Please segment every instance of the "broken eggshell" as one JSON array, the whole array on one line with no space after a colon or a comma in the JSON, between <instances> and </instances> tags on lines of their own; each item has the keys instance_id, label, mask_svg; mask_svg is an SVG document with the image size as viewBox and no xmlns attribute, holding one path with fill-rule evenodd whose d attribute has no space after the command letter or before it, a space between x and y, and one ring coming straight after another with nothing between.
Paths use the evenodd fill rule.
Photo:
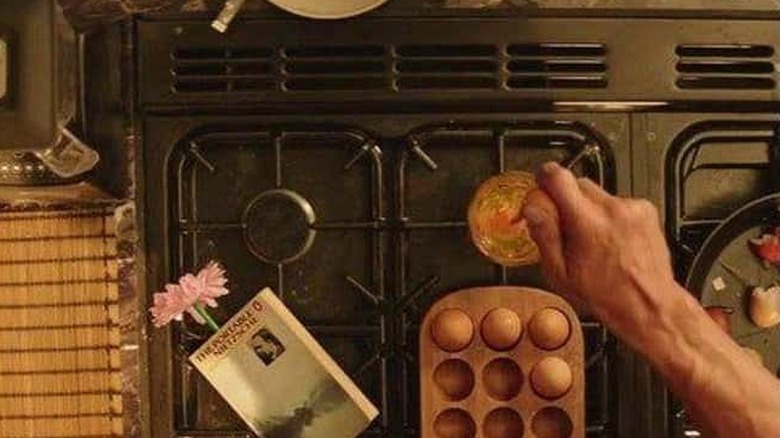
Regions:
<instances>
[{"instance_id":1,"label":"broken eggshell","mask_svg":"<svg viewBox=\"0 0 780 438\"><path fill-rule=\"evenodd\" d=\"M472 240L479 251L494 262L503 266L512 267L535 264L540 260L540 252L530 233L526 223L521 216L521 209L527 195L537 187L535 177L532 173L521 171L508 171L492 177L482 183L477 190L468 208L467 217Z\"/></svg>"},{"instance_id":2,"label":"broken eggshell","mask_svg":"<svg viewBox=\"0 0 780 438\"><path fill-rule=\"evenodd\" d=\"M725 290L728 287L722 277L718 276L718 277L714 278L711 283L714 290L718 292Z\"/></svg>"},{"instance_id":3,"label":"broken eggshell","mask_svg":"<svg viewBox=\"0 0 780 438\"><path fill-rule=\"evenodd\" d=\"M755 325L762 328L770 328L780 323L780 286L774 286L766 289L759 287L754 288L750 296L749 313L750 318Z\"/></svg>"}]
</instances>

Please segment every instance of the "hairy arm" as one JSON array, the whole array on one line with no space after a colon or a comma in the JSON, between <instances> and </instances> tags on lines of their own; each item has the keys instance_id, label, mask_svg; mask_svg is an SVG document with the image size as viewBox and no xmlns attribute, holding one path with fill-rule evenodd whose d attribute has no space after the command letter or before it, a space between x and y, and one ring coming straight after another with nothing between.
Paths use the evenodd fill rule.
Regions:
<instances>
[{"instance_id":1,"label":"hairy arm","mask_svg":"<svg viewBox=\"0 0 780 438\"><path fill-rule=\"evenodd\" d=\"M655 208L648 201L616 198L588 180L576 178L568 171L553 163L546 164L538 178L540 189L529 194L523 209L523 215L542 255L542 270L553 287L576 301L584 302L618 337L645 357L665 379L673 392L684 402L695 418L714 436L734 438L780 437L780 381L750 357L713 322L698 302L674 280L669 254Z\"/></svg>"}]
</instances>

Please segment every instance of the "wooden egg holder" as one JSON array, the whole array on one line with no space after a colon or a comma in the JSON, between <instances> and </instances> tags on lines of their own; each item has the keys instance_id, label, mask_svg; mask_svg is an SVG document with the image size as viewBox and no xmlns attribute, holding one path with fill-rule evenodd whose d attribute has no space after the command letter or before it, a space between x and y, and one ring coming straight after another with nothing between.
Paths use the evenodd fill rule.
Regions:
<instances>
[{"instance_id":1,"label":"wooden egg holder","mask_svg":"<svg viewBox=\"0 0 780 438\"><path fill-rule=\"evenodd\" d=\"M476 427L474 435L451 435L478 438L492 438L484 433L484 419L494 409L508 407L520 415L523 425L523 438L538 437L532 430L532 420L537 412L546 407L556 407L564 411L571 421L572 429L571 437L585 437L584 372L583 334L577 316L567 302L557 295L532 288L506 286L502 287L481 287L462 290L449 294L434 304L427 313L421 326L419 339L421 407L421 438L443 438L434 431L434 424L438 415L449 408L460 408L470 415ZM472 321L474 330L471 342L465 349L453 353L442 350L435 342L431 333L431 326L437 315L445 309L458 309L466 313ZM480 323L485 315L495 308L505 308L514 311L520 318L523 329L520 340L511 350L501 352L492 350L481 337ZM568 363L572 372L572 385L564 395L554 400L545 399L535 393L530 381L532 367L541 360L552 356L559 357ZM564 313L569 320L570 334L565 344L558 348L550 351L539 348L531 341L527 328L529 322L536 312L549 307L557 309ZM483 369L492 359L510 357L522 370L522 385L518 395L506 401L499 401L489 396L483 383ZM471 366L475 384L469 395L459 401L449 401L433 380L435 368L446 359L461 359Z\"/></svg>"}]
</instances>

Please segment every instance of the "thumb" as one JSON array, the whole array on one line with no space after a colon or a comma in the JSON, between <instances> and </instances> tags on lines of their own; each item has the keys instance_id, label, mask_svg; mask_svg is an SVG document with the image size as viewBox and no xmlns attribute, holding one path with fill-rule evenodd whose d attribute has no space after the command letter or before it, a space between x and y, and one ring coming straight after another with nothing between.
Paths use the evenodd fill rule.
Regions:
<instances>
[{"instance_id":1,"label":"thumb","mask_svg":"<svg viewBox=\"0 0 780 438\"><path fill-rule=\"evenodd\" d=\"M565 279L566 268L563 250L562 234L560 228L560 222L558 210L551 198L544 192L538 189L532 191L527 195L522 210L522 214L528 225L530 235L540 249L542 271L552 285L561 285Z\"/></svg>"}]
</instances>

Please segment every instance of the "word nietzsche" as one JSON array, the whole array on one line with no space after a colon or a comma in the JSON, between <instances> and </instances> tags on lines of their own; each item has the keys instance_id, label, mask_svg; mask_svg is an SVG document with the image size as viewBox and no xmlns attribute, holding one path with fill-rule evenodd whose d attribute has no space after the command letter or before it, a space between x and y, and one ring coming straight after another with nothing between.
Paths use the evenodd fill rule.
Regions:
<instances>
[{"instance_id":1,"label":"word nietzsche","mask_svg":"<svg viewBox=\"0 0 780 438\"><path fill-rule=\"evenodd\" d=\"M218 332L198 354L196 358L197 362L203 362L208 359L214 359L227 351L240 341L248 331L258 323L259 312L263 311L263 306L259 301L255 300L250 308L246 311L238 315L229 322L228 326Z\"/></svg>"}]
</instances>

